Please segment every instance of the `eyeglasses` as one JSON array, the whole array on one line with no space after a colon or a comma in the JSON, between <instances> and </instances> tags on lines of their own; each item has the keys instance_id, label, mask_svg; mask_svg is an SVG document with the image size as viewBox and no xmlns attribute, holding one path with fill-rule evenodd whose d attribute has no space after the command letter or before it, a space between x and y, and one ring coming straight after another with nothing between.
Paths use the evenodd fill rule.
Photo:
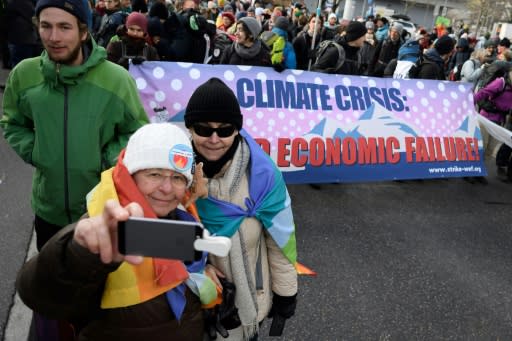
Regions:
<instances>
[{"instance_id":1,"label":"eyeglasses","mask_svg":"<svg viewBox=\"0 0 512 341\"><path fill-rule=\"evenodd\" d=\"M166 179L170 179L171 184L175 187L179 189L185 188L188 182L186 177L178 173L171 173L170 175L166 175L163 171L151 170L143 173L143 175L148 182L155 186L160 186L164 183Z\"/></svg>"},{"instance_id":2,"label":"eyeglasses","mask_svg":"<svg viewBox=\"0 0 512 341\"><path fill-rule=\"evenodd\" d=\"M216 128L199 124L194 124L193 128L196 134L202 137L210 137L215 131L217 134L217 136L223 138L231 136L235 132L236 128L232 125L224 126Z\"/></svg>"}]
</instances>

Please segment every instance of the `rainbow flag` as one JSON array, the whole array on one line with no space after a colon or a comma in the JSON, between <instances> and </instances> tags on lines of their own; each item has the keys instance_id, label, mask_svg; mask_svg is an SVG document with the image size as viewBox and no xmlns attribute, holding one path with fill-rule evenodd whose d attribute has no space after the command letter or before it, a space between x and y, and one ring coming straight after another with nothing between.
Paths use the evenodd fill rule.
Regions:
<instances>
[{"instance_id":1,"label":"rainbow flag","mask_svg":"<svg viewBox=\"0 0 512 341\"><path fill-rule=\"evenodd\" d=\"M297 254L295 232L295 226L291 206L291 200L284 181L282 174L270 158L243 128L239 133L247 141L251 154L249 178L249 197L245 201L246 209L235 204L223 201L210 196L205 199L197 199L196 204L201 221L211 234L229 237L233 236L245 218L253 217L259 220L280 248L285 256L295 267L299 274L316 275L315 272L297 262Z\"/></svg>"}]
</instances>

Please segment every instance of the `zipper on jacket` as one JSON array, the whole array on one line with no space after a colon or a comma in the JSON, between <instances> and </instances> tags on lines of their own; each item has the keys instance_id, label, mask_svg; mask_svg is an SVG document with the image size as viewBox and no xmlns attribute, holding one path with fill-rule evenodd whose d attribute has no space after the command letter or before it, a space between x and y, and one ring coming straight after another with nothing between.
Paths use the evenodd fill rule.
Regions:
<instances>
[{"instance_id":1,"label":"zipper on jacket","mask_svg":"<svg viewBox=\"0 0 512 341\"><path fill-rule=\"evenodd\" d=\"M69 201L69 192L68 169L68 126L67 128L68 122L68 89L67 85L64 85L64 115L63 119L64 123L63 125L64 149L64 191L65 209L69 224L72 223L71 216ZM61 64L56 64L59 66Z\"/></svg>"}]
</instances>

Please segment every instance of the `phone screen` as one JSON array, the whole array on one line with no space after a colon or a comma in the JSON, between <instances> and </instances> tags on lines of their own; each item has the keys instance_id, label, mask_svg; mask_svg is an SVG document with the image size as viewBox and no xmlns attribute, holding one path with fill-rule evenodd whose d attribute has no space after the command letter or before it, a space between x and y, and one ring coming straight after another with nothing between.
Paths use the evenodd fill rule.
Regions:
<instances>
[{"instance_id":1,"label":"phone screen","mask_svg":"<svg viewBox=\"0 0 512 341\"><path fill-rule=\"evenodd\" d=\"M126 255L138 255L161 258L176 259L187 261L193 261L201 258L201 252L195 251L193 244L197 236L202 236L202 224L195 222L145 218L137 218L131 217L127 221L119 223L118 230L118 242L119 252Z\"/></svg>"}]
</instances>

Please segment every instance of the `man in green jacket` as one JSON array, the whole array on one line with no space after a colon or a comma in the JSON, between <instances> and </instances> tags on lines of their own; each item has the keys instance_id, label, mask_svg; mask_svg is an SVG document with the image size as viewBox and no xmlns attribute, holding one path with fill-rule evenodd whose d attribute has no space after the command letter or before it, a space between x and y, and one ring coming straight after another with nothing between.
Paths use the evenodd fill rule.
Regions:
<instances>
[{"instance_id":1,"label":"man in green jacket","mask_svg":"<svg viewBox=\"0 0 512 341\"><path fill-rule=\"evenodd\" d=\"M125 69L106 60L106 50L97 45L88 32L87 21L88 10L82 0L39 0L36 6L36 17L39 34L45 49L41 56L24 60L13 69L7 81L3 99L3 116L0 121L6 140L24 161L35 166L32 189L32 207L35 213L35 226L38 250L61 228L77 220L86 211L85 196L99 181L101 171L114 165L118 154L126 144L131 134L148 121L133 79Z\"/></svg>"}]
</instances>

